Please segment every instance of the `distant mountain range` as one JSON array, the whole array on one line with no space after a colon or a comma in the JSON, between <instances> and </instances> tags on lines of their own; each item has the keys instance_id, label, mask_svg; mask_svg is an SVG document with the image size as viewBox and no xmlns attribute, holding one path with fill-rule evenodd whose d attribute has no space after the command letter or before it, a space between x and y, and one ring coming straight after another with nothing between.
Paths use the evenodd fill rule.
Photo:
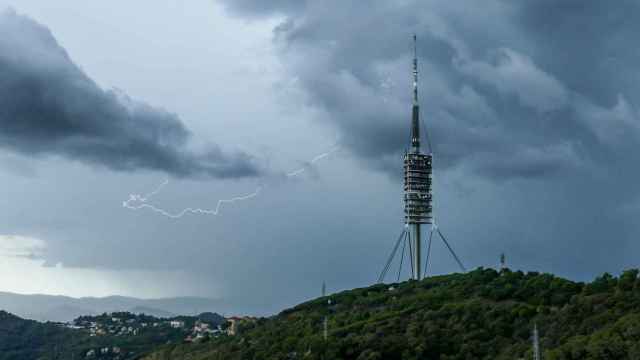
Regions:
<instances>
[{"instance_id":1,"label":"distant mountain range","mask_svg":"<svg viewBox=\"0 0 640 360\"><path fill-rule=\"evenodd\" d=\"M38 295L24 295L4 292L0 292L0 310L4 310L25 319L41 321L68 322L82 315L94 315L106 312L126 311L134 313L142 313L158 317L172 317L178 315L191 315L206 312L212 312L232 314L239 309L233 307L230 302L222 300L196 297L182 297L158 299L142 299L120 296L75 298L64 296Z\"/></svg>"}]
</instances>

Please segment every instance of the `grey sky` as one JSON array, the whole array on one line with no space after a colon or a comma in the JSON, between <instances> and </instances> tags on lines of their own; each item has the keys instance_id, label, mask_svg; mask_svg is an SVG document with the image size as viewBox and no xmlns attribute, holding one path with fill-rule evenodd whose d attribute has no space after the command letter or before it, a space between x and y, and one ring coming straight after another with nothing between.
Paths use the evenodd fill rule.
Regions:
<instances>
[{"instance_id":1,"label":"grey sky","mask_svg":"<svg viewBox=\"0 0 640 360\"><path fill-rule=\"evenodd\" d=\"M494 265L504 250L512 267L553 272L579 279L636 265L638 196L637 146L639 141L637 52L634 46L638 5L626 1L613 8L596 1L519 3L490 0L477 9L476 2L420 1L372 1L365 7L354 1L226 1L101 3L66 0L58 2L0 0L0 7L9 6L45 27L85 75L97 83L103 96L114 88L159 113L135 125L178 129L178 141L160 141L162 150L186 156L188 161L150 161L138 151L123 152L120 141L147 140L150 131L110 131L98 144L111 144L106 158L92 156L89 147L71 151L48 138L3 132L1 157L0 234L38 240L37 258L46 266L63 263L59 276L71 279L77 271L92 271L92 279L42 291L86 295L114 292L137 296L201 295L232 298L248 297L265 299L256 311L271 311L317 294L323 279L334 289L363 286L374 280L402 224L400 158L408 139L410 72L410 35L415 32L419 39L422 115L436 154L436 221L469 267ZM214 208L218 200L250 193L266 179L257 172L277 173L296 169L337 142L342 147L299 178L271 181L258 197L224 207L221 216L192 215L175 221L144 210L132 211L120 207L129 194L149 192L169 175L177 175L153 202L173 211L188 207ZM215 148L214 163L233 170L206 180L183 167ZM436 247L433 268L437 272L455 271L455 264L442 247ZM33 292L33 285L0 282L0 290ZM139 289L129 279L132 272L147 287ZM32 122L34 132L51 123ZM15 105L10 91L1 102ZM31 266L29 272L47 271L47 267ZM115 165L130 156L130 166ZM28 271L24 262L12 271ZM82 284L109 283L101 288ZM0 118L3 128L12 120Z\"/></svg>"}]
</instances>

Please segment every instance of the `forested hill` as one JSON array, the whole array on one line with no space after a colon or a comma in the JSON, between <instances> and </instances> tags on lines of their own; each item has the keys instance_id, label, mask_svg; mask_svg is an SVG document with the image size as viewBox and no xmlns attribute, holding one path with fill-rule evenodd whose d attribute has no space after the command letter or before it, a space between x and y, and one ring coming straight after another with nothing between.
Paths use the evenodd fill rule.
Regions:
<instances>
[{"instance_id":1,"label":"forested hill","mask_svg":"<svg viewBox=\"0 0 640 360\"><path fill-rule=\"evenodd\" d=\"M640 282L637 270L629 270L617 278L606 274L589 283L577 283L546 274L504 271L500 273L490 269L479 269L468 273L433 277L425 280L375 286L343 292L302 304L271 318L242 324L239 335L219 338L205 343L165 346L146 359L152 360L203 359L359 359L404 359L532 359L531 334L534 324L538 325L545 360L564 359L640 359ZM329 340L325 342L321 333L324 315L329 315Z\"/></svg>"},{"instance_id":2,"label":"forested hill","mask_svg":"<svg viewBox=\"0 0 640 360\"><path fill-rule=\"evenodd\" d=\"M11 360L38 359L56 352L57 350L55 344L59 344L68 341L72 332L53 324L45 324L30 320L25 320L8 313L4 311L0 311L0 359L5 360Z\"/></svg>"}]
</instances>

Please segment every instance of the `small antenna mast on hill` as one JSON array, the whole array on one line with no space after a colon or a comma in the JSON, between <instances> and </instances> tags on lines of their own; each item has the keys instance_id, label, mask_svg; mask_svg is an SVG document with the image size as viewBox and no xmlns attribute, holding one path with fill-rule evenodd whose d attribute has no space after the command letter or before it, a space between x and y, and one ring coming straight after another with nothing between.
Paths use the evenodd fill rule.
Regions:
<instances>
[{"instance_id":1,"label":"small antenna mast on hill","mask_svg":"<svg viewBox=\"0 0 640 360\"><path fill-rule=\"evenodd\" d=\"M325 315L323 321L323 338L325 342L328 340L328 317L329 316ZM322 297L324 298L326 295L326 284L323 280L322 289ZM330 299L327 300L327 305L331 305Z\"/></svg>"},{"instance_id":2,"label":"small antenna mast on hill","mask_svg":"<svg viewBox=\"0 0 640 360\"><path fill-rule=\"evenodd\" d=\"M542 360L541 358L539 342L539 335L538 331L537 324L534 324L533 334L532 338L533 344L533 359L536 360Z\"/></svg>"}]
</instances>

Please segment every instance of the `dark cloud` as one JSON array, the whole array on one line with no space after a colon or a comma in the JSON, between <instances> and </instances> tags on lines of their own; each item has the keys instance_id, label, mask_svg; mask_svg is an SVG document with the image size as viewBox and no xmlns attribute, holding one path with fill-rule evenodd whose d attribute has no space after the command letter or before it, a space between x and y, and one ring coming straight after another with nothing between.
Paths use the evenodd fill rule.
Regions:
<instances>
[{"instance_id":1,"label":"dark cloud","mask_svg":"<svg viewBox=\"0 0 640 360\"><path fill-rule=\"evenodd\" d=\"M272 0L268 1L256 0L237 0L230 2L223 2L229 5L228 9L233 12L241 15L258 16L267 16L275 14L288 14L294 12L298 12L305 8L308 0Z\"/></svg>"},{"instance_id":2,"label":"dark cloud","mask_svg":"<svg viewBox=\"0 0 640 360\"><path fill-rule=\"evenodd\" d=\"M251 157L242 153L226 153L213 144L204 152L197 153L188 149L191 135L176 115L132 99L117 90L104 91L81 70L57 42L49 30L30 19L9 10L0 13L0 109L0 146L22 154L35 155L54 155L123 171L143 169L163 171L178 177L239 177L256 175L258 170Z\"/></svg>"},{"instance_id":3,"label":"dark cloud","mask_svg":"<svg viewBox=\"0 0 640 360\"><path fill-rule=\"evenodd\" d=\"M637 89L640 73L634 70L640 60L640 52L630 42L640 29L640 23L634 20L640 18L640 3L632 0L619 1L615 7L609 7L606 3L595 1L565 1L560 3L546 0L533 3L523 2L515 15L515 20L519 24L529 43L528 49L542 67L562 80L568 88L580 92L594 102L602 106L615 106L619 92L632 97L635 103L640 99Z\"/></svg>"},{"instance_id":4,"label":"dark cloud","mask_svg":"<svg viewBox=\"0 0 640 360\"><path fill-rule=\"evenodd\" d=\"M266 9L254 2L254 12L288 14L273 33L280 55L290 74L307 93L311 103L327 112L326 121L340 131L344 144L367 166L401 177L399 157L409 143L411 34L418 34L422 117L434 149L436 169L464 174L464 182L487 192L474 197L490 199L484 211L497 217L484 220L505 231L537 239L546 252L567 256L555 270L572 274L615 269L630 258L632 234L639 230L628 210L637 207L639 174L637 149L640 144L640 122L638 108L640 101L640 52L635 44L639 28L640 2L623 1L612 7L600 1L538 1L534 2L486 1L374 1L368 2L336 1L308 1L303 8L293 9L288 5ZM251 15L248 2L237 8L234 1L226 1L227 6ZM510 189L506 214L498 206L506 196L503 189ZM575 249L583 249L592 264L583 264ZM484 235L479 243L492 244L491 236Z\"/></svg>"},{"instance_id":5,"label":"dark cloud","mask_svg":"<svg viewBox=\"0 0 640 360\"><path fill-rule=\"evenodd\" d=\"M226 6L242 13L283 13L289 15L275 30L276 40L281 46L281 56L309 95L312 102L329 112L328 120L341 129L345 143L371 166L397 173L396 164L387 169L388 157L397 157L407 145L409 111L410 35L417 32L420 44L422 115L433 140L434 150L440 158L438 165L445 168L460 165L475 168L478 161L484 165L479 173L497 178L531 178L554 174L567 168L567 164L599 161L598 156L619 144L599 142L602 129L584 117L584 106L607 112L617 105L619 91L626 101L637 100L637 71L622 72L638 63L639 53L629 43L636 32L636 21L623 21L639 10L634 1L612 10L597 2L542 2L517 4L501 1L488 1L478 13L470 3L409 1L397 2L373 1L365 9L357 2L309 2L296 6L294 2L269 3L248 1L228 1ZM382 85L389 82L395 84L391 89ZM605 11L612 16L599 16Z\"/></svg>"}]
</instances>

